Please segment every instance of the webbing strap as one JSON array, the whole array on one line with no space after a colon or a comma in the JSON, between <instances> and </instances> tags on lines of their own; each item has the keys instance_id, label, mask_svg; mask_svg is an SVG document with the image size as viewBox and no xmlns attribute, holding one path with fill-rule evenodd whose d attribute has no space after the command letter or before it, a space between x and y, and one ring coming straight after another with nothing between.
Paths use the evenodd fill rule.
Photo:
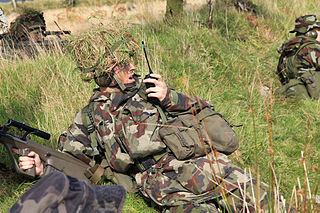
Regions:
<instances>
[{"instance_id":1,"label":"webbing strap","mask_svg":"<svg viewBox=\"0 0 320 213\"><path fill-rule=\"evenodd\" d=\"M126 87L120 79L118 75L115 73L113 76L113 78L117 83L121 90L123 91L127 88Z\"/></svg>"},{"instance_id":2,"label":"webbing strap","mask_svg":"<svg viewBox=\"0 0 320 213\"><path fill-rule=\"evenodd\" d=\"M160 107L162 106L156 105L155 106L157 109L160 115L162 122L162 124L165 124L167 122L167 118L162 108Z\"/></svg>"},{"instance_id":3,"label":"webbing strap","mask_svg":"<svg viewBox=\"0 0 320 213\"><path fill-rule=\"evenodd\" d=\"M296 61L295 59L297 55L300 51L302 49L306 46L315 42L309 41L299 46L298 50L296 50L295 54L289 59L291 60L287 60L287 70L289 65L291 67L298 73L294 73L294 74L298 74L299 71L296 68ZM296 78L298 79L297 76Z\"/></svg>"},{"instance_id":4,"label":"webbing strap","mask_svg":"<svg viewBox=\"0 0 320 213\"><path fill-rule=\"evenodd\" d=\"M94 113L94 102L91 102L85 107L84 112L84 118L85 126L87 126L90 140L91 140L91 146L93 150L93 155L99 155L98 147L98 143L94 133L95 132L95 128L94 121L92 113Z\"/></svg>"},{"instance_id":5,"label":"webbing strap","mask_svg":"<svg viewBox=\"0 0 320 213\"><path fill-rule=\"evenodd\" d=\"M94 184L98 182L103 174L104 174L104 168L98 164L96 164L96 165L90 168L85 172L85 176L90 180L92 184Z\"/></svg>"},{"instance_id":6,"label":"webbing strap","mask_svg":"<svg viewBox=\"0 0 320 213\"><path fill-rule=\"evenodd\" d=\"M157 109L161 118L162 122L162 124L166 123L167 119L167 118L164 111L161 107L160 105L156 104L154 104L154 105ZM148 100L148 98L145 92L146 88L145 84L143 83L142 83L138 91L138 93L140 96L141 97L145 100Z\"/></svg>"}]
</instances>

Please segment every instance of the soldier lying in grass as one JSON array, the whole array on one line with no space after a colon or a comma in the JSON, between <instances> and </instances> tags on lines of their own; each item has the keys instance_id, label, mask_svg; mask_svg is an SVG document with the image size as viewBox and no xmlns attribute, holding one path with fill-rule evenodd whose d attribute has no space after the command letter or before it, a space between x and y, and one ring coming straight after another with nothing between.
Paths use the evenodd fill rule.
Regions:
<instances>
[{"instance_id":1,"label":"soldier lying in grass","mask_svg":"<svg viewBox=\"0 0 320 213\"><path fill-rule=\"evenodd\" d=\"M286 97L293 97L303 99L308 98L319 99L320 95L320 22L315 15L305 15L296 19L295 24L295 28L289 32L292 33L296 33L295 37L285 42L278 48L278 52L281 54L277 69L277 73L283 86L277 89L277 93L285 96Z\"/></svg>"}]
</instances>

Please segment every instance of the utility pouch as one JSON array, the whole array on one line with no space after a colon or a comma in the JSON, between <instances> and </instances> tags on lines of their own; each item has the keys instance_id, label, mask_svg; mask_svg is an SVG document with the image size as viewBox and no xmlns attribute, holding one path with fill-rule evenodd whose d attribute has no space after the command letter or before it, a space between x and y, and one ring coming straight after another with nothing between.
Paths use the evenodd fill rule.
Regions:
<instances>
[{"instance_id":1,"label":"utility pouch","mask_svg":"<svg viewBox=\"0 0 320 213\"><path fill-rule=\"evenodd\" d=\"M163 141L173 153L178 160L183 160L203 156L208 152L209 152L213 149L226 154L230 154L236 150L239 146L238 140L235 133L228 122L222 118L222 115L216 112L209 107L205 107L196 114L181 114L169 120L160 128L159 133Z\"/></svg>"},{"instance_id":2,"label":"utility pouch","mask_svg":"<svg viewBox=\"0 0 320 213\"><path fill-rule=\"evenodd\" d=\"M304 99L309 98L309 95L306 87L302 81L297 79L290 79L288 83L276 89L275 94L277 95L281 95L287 98L293 98Z\"/></svg>"},{"instance_id":3,"label":"utility pouch","mask_svg":"<svg viewBox=\"0 0 320 213\"><path fill-rule=\"evenodd\" d=\"M320 72L318 71L309 71L305 73L301 76L301 79L305 84L307 91L312 99L319 99L320 95Z\"/></svg>"}]
</instances>

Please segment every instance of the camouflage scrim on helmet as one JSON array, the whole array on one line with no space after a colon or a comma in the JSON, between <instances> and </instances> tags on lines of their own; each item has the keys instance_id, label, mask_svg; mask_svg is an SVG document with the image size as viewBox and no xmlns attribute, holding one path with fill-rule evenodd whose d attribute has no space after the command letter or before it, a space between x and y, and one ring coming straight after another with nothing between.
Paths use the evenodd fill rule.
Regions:
<instances>
[{"instance_id":1,"label":"camouflage scrim on helmet","mask_svg":"<svg viewBox=\"0 0 320 213\"><path fill-rule=\"evenodd\" d=\"M314 15L306 15L304 16L298 17L295 21L295 28L289 32L291 33L295 33L295 32L304 34L305 33L313 29L314 28L320 28L320 23L316 16Z\"/></svg>"},{"instance_id":2,"label":"camouflage scrim on helmet","mask_svg":"<svg viewBox=\"0 0 320 213\"><path fill-rule=\"evenodd\" d=\"M124 30L117 30L114 28L99 28L85 33L73 39L70 44L71 53L74 57L79 69L81 72L81 78L85 81L91 82L94 79L99 86L108 86L111 82L113 73L112 70L116 65L125 66L134 60L137 55L137 51L139 47L138 43L133 39L132 35Z\"/></svg>"},{"instance_id":3,"label":"camouflage scrim on helmet","mask_svg":"<svg viewBox=\"0 0 320 213\"><path fill-rule=\"evenodd\" d=\"M46 29L45 18L44 20L43 12L31 8L27 8L22 11L21 15L16 18L15 21L10 24L10 28L9 31L11 38L18 41L25 40L30 40L30 33L34 31L38 31L40 36L42 35L41 31L45 31Z\"/></svg>"}]
</instances>

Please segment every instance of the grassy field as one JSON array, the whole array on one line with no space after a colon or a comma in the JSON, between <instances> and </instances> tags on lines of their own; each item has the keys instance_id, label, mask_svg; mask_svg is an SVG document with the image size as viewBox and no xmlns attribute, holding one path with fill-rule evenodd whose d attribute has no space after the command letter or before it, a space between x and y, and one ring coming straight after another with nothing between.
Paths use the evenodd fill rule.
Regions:
<instances>
[{"instance_id":1,"label":"grassy field","mask_svg":"<svg viewBox=\"0 0 320 213\"><path fill-rule=\"evenodd\" d=\"M35 0L33 1L17 2L17 10L18 10L24 7L30 7L37 8L41 10L48 9L56 9L60 8L71 7L68 3L70 1L66 0ZM98 7L104 5L110 5L120 3L129 2L133 2L133 0L77 0L74 2L76 2L75 6L94 6ZM1 7L5 14L9 14L13 12L15 12L11 2L9 3L0 3L0 7Z\"/></svg>"},{"instance_id":2,"label":"grassy field","mask_svg":"<svg viewBox=\"0 0 320 213\"><path fill-rule=\"evenodd\" d=\"M320 2L312 0L299 1L293 0L254 0L257 16L236 9L231 1L216 0L213 13L213 29L208 29L208 8L186 13L181 20L174 22L150 22L146 25L132 27L131 30L137 41L144 40L147 44L150 62L154 72L162 74L168 85L181 92L202 97L211 102L219 112L234 124L243 124L243 126L235 128L240 141L240 148L230 156L234 163L244 168L250 169L254 176L267 183L282 194L286 200L298 208L298 212L319 212L320 207L309 198L319 194L320 168L320 100L298 100L278 98L272 93L280 84L275 72L279 55L276 50L281 43L292 36L287 32L293 28L295 18L301 15L310 14L319 15ZM50 54L42 53L39 57L16 60L1 59L0 76L0 124L4 125L9 117L53 134L49 142L31 138L39 142L54 148L61 132L67 128L76 112L86 104L95 85L82 82L75 65L68 53L61 51ZM3 146L0 146L1 159L0 178L0 211L6 212L13 204L34 181L15 174L2 164L11 165ZM158 212L136 195L129 195L123 212ZM142 54L141 62L138 66L138 72L143 75L148 71Z\"/></svg>"}]
</instances>

